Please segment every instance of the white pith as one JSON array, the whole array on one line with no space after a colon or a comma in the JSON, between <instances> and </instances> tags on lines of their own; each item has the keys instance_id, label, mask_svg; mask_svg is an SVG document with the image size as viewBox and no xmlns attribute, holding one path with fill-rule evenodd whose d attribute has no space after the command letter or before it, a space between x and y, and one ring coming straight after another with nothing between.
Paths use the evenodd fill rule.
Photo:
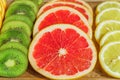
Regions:
<instances>
[{"instance_id":1,"label":"white pith","mask_svg":"<svg viewBox=\"0 0 120 80\"><path fill-rule=\"evenodd\" d=\"M97 52L94 45L92 41L86 34L86 33L83 32L83 31L76 27L72 25L68 24L54 24L56 25L52 25L40 31L34 38L30 46L29 51L29 58L28 56L30 63L34 69L34 70L43 75L49 78L54 79L73 79L79 77L81 77L87 74L92 71L95 66L97 58ZM70 75L72 76L68 75L64 75L66 74L55 76L57 75L54 75L49 72L39 68L36 63L36 61L33 56L32 53L33 55L34 47L40 38L40 36L41 38L43 34L47 32L50 32L56 29L60 29L64 31L66 29L73 29L79 34L84 37L85 37L85 38L89 44L89 47L92 49L93 53L93 59L91 61L91 65L88 69L81 72L76 73L75 75Z\"/></svg>"},{"instance_id":2,"label":"white pith","mask_svg":"<svg viewBox=\"0 0 120 80\"><path fill-rule=\"evenodd\" d=\"M61 48L58 50L59 56L62 56L67 54L67 50L65 48Z\"/></svg>"}]
</instances>

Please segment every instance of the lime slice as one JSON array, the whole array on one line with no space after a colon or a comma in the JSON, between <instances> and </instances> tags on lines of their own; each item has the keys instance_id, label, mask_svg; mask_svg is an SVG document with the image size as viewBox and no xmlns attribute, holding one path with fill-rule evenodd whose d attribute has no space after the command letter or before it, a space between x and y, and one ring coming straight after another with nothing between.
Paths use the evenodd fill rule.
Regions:
<instances>
[{"instance_id":1,"label":"lime slice","mask_svg":"<svg viewBox=\"0 0 120 80\"><path fill-rule=\"evenodd\" d=\"M106 35L104 35L100 42L100 46L102 46L111 42L116 42L116 41L120 42L120 31L119 30L117 31L108 32Z\"/></svg>"},{"instance_id":2,"label":"lime slice","mask_svg":"<svg viewBox=\"0 0 120 80\"><path fill-rule=\"evenodd\" d=\"M114 42L110 43L104 46L101 50L99 54L99 60L102 67L105 72L109 75L116 78L120 78L120 42Z\"/></svg>"},{"instance_id":3,"label":"lime slice","mask_svg":"<svg viewBox=\"0 0 120 80\"><path fill-rule=\"evenodd\" d=\"M97 14L102 11L109 8L120 8L120 3L116 1L107 1L105 2L104 2L98 5L96 9L96 14Z\"/></svg>"},{"instance_id":4,"label":"lime slice","mask_svg":"<svg viewBox=\"0 0 120 80\"><path fill-rule=\"evenodd\" d=\"M110 20L106 21L105 21L99 24L96 29L95 32L95 38L97 42L100 42L101 38L108 32L118 30L120 30L120 21Z\"/></svg>"},{"instance_id":5,"label":"lime slice","mask_svg":"<svg viewBox=\"0 0 120 80\"><path fill-rule=\"evenodd\" d=\"M109 8L107 9L106 9L99 13L96 17L96 25L104 21L109 20L116 20L120 21L120 9L116 8Z\"/></svg>"}]
</instances>

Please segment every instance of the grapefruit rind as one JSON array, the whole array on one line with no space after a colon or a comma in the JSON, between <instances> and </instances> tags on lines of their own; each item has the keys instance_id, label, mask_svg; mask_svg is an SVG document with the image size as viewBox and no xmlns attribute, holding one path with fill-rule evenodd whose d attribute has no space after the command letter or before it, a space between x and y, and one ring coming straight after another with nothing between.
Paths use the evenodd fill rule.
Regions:
<instances>
[{"instance_id":1,"label":"grapefruit rind","mask_svg":"<svg viewBox=\"0 0 120 80\"><path fill-rule=\"evenodd\" d=\"M60 2L52 2L46 3L43 7L42 6L38 12L37 16L38 18L40 14L41 15L43 12L44 14L44 9L46 11L46 8L50 6L50 7L54 7L52 6L59 4L59 6L55 6L55 7L59 7L61 3L61 6L64 6L62 5L66 6L70 7L72 6L67 6L70 5L86 10L84 11L87 11L81 14L86 14L88 17L88 21L91 27L93 23L93 17L91 13L87 10L87 8L81 5L75 3L69 2L64 2L58 1ZM47 9L48 11L49 9L50 8ZM76 10L77 10L77 9L76 8ZM81 12L80 11L80 13L81 13ZM67 4L67 5L66 5L66 4Z\"/></svg>"},{"instance_id":2,"label":"grapefruit rind","mask_svg":"<svg viewBox=\"0 0 120 80\"><path fill-rule=\"evenodd\" d=\"M91 14L93 17L93 11L90 5L84 1L82 0L71 0L73 1L65 0L52 0L53 2L58 1L63 1L68 2L72 2L77 4L85 6ZM81 3L82 3L83 4L81 4Z\"/></svg>"},{"instance_id":3,"label":"grapefruit rind","mask_svg":"<svg viewBox=\"0 0 120 80\"><path fill-rule=\"evenodd\" d=\"M99 59L102 69L109 75L116 78L120 78L120 73L112 71L111 70L107 65L106 66L104 59L105 61L104 56L105 52L110 46L119 45L120 45L120 42L111 42L111 43L104 45L101 50L99 54ZM113 47L113 49L114 49L114 48ZM109 57L109 56L108 55L108 57Z\"/></svg>"},{"instance_id":4,"label":"grapefruit rind","mask_svg":"<svg viewBox=\"0 0 120 80\"><path fill-rule=\"evenodd\" d=\"M41 22L45 19L46 15L50 15L48 14L53 13L59 10L67 10L75 14L77 14L86 26L88 29L88 33L87 33L90 38L92 38L92 29L89 24L87 20L81 13L74 9L69 7L63 6L62 7L58 7L50 9L45 12L39 16L40 17L36 20L33 31L33 36L34 36L39 32L38 27L40 23Z\"/></svg>"},{"instance_id":5,"label":"grapefruit rind","mask_svg":"<svg viewBox=\"0 0 120 80\"><path fill-rule=\"evenodd\" d=\"M94 69L97 59L97 52L95 47L92 41L86 34L86 33L83 32L83 31L76 27L72 25L68 24L55 24L57 25L52 25L48 27L43 29L44 30L39 31L39 32L34 38L30 46L29 51L29 59L30 63L32 66L34 70L43 75L49 78L54 79L73 79L84 76L85 75L92 71ZM49 72L39 68L36 63L36 61L32 55L34 50L34 47L41 37L41 36L47 32L50 32L56 29L58 29L58 28L62 30L69 29L67 28L71 29L75 30L75 31L86 39L89 44L89 46L92 50L93 51L92 55L93 59L91 61L91 66L86 70L82 72L79 72L74 75L71 76L67 75L63 75L57 76L53 75Z\"/></svg>"}]
</instances>

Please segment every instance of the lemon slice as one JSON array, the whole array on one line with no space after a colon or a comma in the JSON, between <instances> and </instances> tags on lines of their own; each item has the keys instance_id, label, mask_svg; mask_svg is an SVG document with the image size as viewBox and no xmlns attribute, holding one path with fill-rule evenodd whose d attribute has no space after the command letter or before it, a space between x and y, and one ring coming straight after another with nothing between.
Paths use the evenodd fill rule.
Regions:
<instances>
[{"instance_id":1,"label":"lemon slice","mask_svg":"<svg viewBox=\"0 0 120 80\"><path fill-rule=\"evenodd\" d=\"M96 25L104 21L109 20L116 20L120 21L120 9L116 8L109 8L107 9L106 9L99 13L96 17Z\"/></svg>"},{"instance_id":2,"label":"lemon slice","mask_svg":"<svg viewBox=\"0 0 120 80\"><path fill-rule=\"evenodd\" d=\"M99 43L101 39L106 33L111 31L120 30L120 21L112 20L107 20L109 21L105 21L99 24L95 30L95 38L98 43Z\"/></svg>"},{"instance_id":3,"label":"lemon slice","mask_svg":"<svg viewBox=\"0 0 120 80\"><path fill-rule=\"evenodd\" d=\"M116 1L107 1L105 2L104 2L98 5L96 9L96 14L97 14L102 11L109 8L120 8L120 3Z\"/></svg>"},{"instance_id":4,"label":"lemon slice","mask_svg":"<svg viewBox=\"0 0 120 80\"><path fill-rule=\"evenodd\" d=\"M111 76L116 78L120 78L120 42L114 42L110 43L104 46L101 50L99 54L99 59L101 66L106 73Z\"/></svg>"},{"instance_id":5,"label":"lemon slice","mask_svg":"<svg viewBox=\"0 0 120 80\"><path fill-rule=\"evenodd\" d=\"M116 31L113 31L109 32L105 35L103 37L100 42L100 46L106 45L107 44L111 42L114 42L119 41L120 43L120 30Z\"/></svg>"}]
</instances>

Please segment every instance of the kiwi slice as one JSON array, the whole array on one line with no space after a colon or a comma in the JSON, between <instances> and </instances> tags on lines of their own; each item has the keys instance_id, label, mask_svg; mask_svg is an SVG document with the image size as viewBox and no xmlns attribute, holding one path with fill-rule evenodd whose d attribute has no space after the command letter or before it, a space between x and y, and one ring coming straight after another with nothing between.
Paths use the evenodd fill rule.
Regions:
<instances>
[{"instance_id":1,"label":"kiwi slice","mask_svg":"<svg viewBox=\"0 0 120 80\"><path fill-rule=\"evenodd\" d=\"M5 19L3 24L5 24L10 21L14 21L17 20L22 21L29 25L31 28L31 30L33 26L33 22L27 17L28 16L22 15L17 14L15 15L10 16Z\"/></svg>"},{"instance_id":2,"label":"kiwi slice","mask_svg":"<svg viewBox=\"0 0 120 80\"><path fill-rule=\"evenodd\" d=\"M27 57L24 53L19 50L15 49L6 49L4 50L0 50L0 76L5 77L16 77L22 75L27 69L28 65L28 61Z\"/></svg>"},{"instance_id":3,"label":"kiwi slice","mask_svg":"<svg viewBox=\"0 0 120 80\"><path fill-rule=\"evenodd\" d=\"M11 49L17 49L21 51L27 55L28 51L27 48L20 43L19 42L15 42L9 41L11 42L8 42L4 44L0 47L0 50Z\"/></svg>"},{"instance_id":4,"label":"kiwi slice","mask_svg":"<svg viewBox=\"0 0 120 80\"><path fill-rule=\"evenodd\" d=\"M1 33L0 36L0 46L1 46L6 43L10 41L19 42L22 44L27 48L28 48L31 40L30 37L25 34L22 30L14 29L10 29L6 31Z\"/></svg>"},{"instance_id":5,"label":"kiwi slice","mask_svg":"<svg viewBox=\"0 0 120 80\"><path fill-rule=\"evenodd\" d=\"M29 36L31 36L31 32L32 34L30 27L25 23L21 21L10 21L5 24L3 26L1 30L1 32L5 32L7 30L12 29L16 29L21 30L27 34Z\"/></svg>"},{"instance_id":6,"label":"kiwi slice","mask_svg":"<svg viewBox=\"0 0 120 80\"><path fill-rule=\"evenodd\" d=\"M33 22L35 20L36 16L36 15L32 8L29 6L25 4L19 4L21 3L16 4L18 3L14 4L14 1L9 7L6 12L5 18L9 17L9 16L17 14L21 15L25 15L26 16Z\"/></svg>"},{"instance_id":7,"label":"kiwi slice","mask_svg":"<svg viewBox=\"0 0 120 80\"><path fill-rule=\"evenodd\" d=\"M11 5L18 4L24 4L31 7L31 8L35 13L36 15L38 11L38 9L37 4L30 0L15 0L13 4Z\"/></svg>"}]
</instances>

